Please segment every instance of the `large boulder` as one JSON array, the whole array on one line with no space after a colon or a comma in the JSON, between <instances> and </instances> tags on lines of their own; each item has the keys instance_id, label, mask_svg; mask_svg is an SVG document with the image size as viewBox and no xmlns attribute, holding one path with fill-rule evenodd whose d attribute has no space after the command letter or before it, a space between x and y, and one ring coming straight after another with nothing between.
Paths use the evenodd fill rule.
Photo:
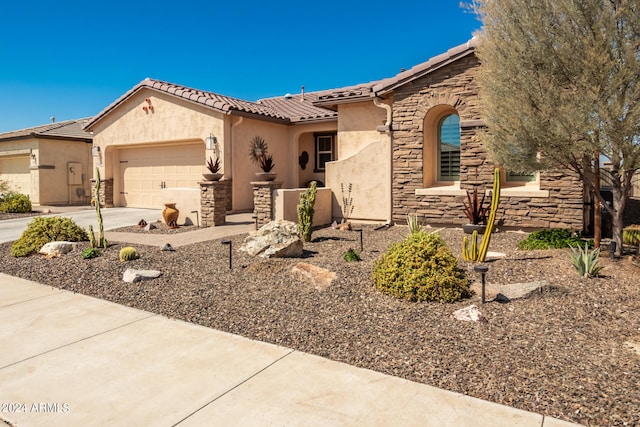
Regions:
<instances>
[{"instance_id":1,"label":"large boulder","mask_svg":"<svg viewBox=\"0 0 640 427\"><path fill-rule=\"evenodd\" d=\"M298 225L294 222L283 220L276 220L268 223L263 226L253 235L247 236L239 250L245 252L251 256L257 255L267 258L290 257L300 257L303 253L303 243L299 236L299 232Z\"/></svg>"},{"instance_id":2,"label":"large boulder","mask_svg":"<svg viewBox=\"0 0 640 427\"><path fill-rule=\"evenodd\" d=\"M40 249L39 253L45 255L49 258L56 257L67 253L74 249L76 243L65 241L55 241L53 242L48 242Z\"/></svg>"}]
</instances>

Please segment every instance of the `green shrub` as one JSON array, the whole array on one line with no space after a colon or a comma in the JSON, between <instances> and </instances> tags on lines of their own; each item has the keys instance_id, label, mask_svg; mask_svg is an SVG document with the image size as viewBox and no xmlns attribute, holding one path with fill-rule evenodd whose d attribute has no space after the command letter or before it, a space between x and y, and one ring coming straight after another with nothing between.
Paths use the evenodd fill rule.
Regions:
<instances>
[{"instance_id":1,"label":"green shrub","mask_svg":"<svg viewBox=\"0 0 640 427\"><path fill-rule=\"evenodd\" d=\"M453 302L470 296L469 283L462 271L457 268L457 260L437 233L428 233L421 231L410 235L403 241L392 245L382 257L375 264L373 272L373 279L375 287L384 293L412 301L426 301Z\"/></svg>"},{"instance_id":2,"label":"green shrub","mask_svg":"<svg viewBox=\"0 0 640 427\"><path fill-rule=\"evenodd\" d=\"M546 230L535 231L530 233L527 238L518 243L518 248L522 250L551 249L565 248L582 245L584 240L568 229L544 229ZM586 241L589 247L593 247L593 241Z\"/></svg>"},{"instance_id":3,"label":"green shrub","mask_svg":"<svg viewBox=\"0 0 640 427\"><path fill-rule=\"evenodd\" d=\"M589 252L587 243L584 244L584 251L581 246L571 247L571 251L570 255L572 263L581 277L595 277L604 267L598 265L600 252L599 248L594 249L593 251Z\"/></svg>"},{"instance_id":4,"label":"green shrub","mask_svg":"<svg viewBox=\"0 0 640 427\"><path fill-rule=\"evenodd\" d=\"M635 224L627 227L623 229L623 243L628 245L639 246L640 244L640 225Z\"/></svg>"},{"instance_id":5,"label":"green shrub","mask_svg":"<svg viewBox=\"0 0 640 427\"><path fill-rule=\"evenodd\" d=\"M119 253L119 257L120 261L127 261L134 260L138 258L139 258L138 254L135 248L131 247L125 247L121 249Z\"/></svg>"},{"instance_id":6,"label":"green shrub","mask_svg":"<svg viewBox=\"0 0 640 427\"><path fill-rule=\"evenodd\" d=\"M89 259L101 256L101 254L99 250L95 248L91 247L93 248L88 248L83 251L82 254L83 259Z\"/></svg>"},{"instance_id":7,"label":"green shrub","mask_svg":"<svg viewBox=\"0 0 640 427\"><path fill-rule=\"evenodd\" d=\"M361 261L361 258L358 253L353 249L351 247L348 251L343 254L343 257L346 262L354 262Z\"/></svg>"},{"instance_id":8,"label":"green shrub","mask_svg":"<svg viewBox=\"0 0 640 427\"><path fill-rule=\"evenodd\" d=\"M0 212L13 213L28 213L32 211L32 205L29 196L23 194L17 193L10 193L6 194L0 203Z\"/></svg>"},{"instance_id":9,"label":"green shrub","mask_svg":"<svg viewBox=\"0 0 640 427\"><path fill-rule=\"evenodd\" d=\"M73 242L89 240L85 230L77 225L74 221L69 218L57 217L36 217L30 222L20 238L13 243L11 247L11 254L16 257L27 256L40 250L45 243L56 241L69 241Z\"/></svg>"}]
</instances>

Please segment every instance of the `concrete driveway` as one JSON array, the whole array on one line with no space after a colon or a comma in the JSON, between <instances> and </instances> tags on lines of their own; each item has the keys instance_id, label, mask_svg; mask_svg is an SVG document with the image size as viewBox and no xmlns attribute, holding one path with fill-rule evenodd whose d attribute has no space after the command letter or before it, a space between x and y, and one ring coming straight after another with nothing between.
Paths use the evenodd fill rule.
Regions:
<instances>
[{"instance_id":1,"label":"concrete driveway","mask_svg":"<svg viewBox=\"0 0 640 427\"><path fill-rule=\"evenodd\" d=\"M161 219L161 209L144 209L136 208L114 207L114 208L101 208L103 220L104 229L108 230L137 224L142 219L148 222L152 222ZM92 224L94 229L97 233L98 226L96 214L94 208L80 207L53 207L49 209L54 213L43 216L58 216L69 217L81 227L86 228ZM33 217L25 217L0 221L0 243L17 240L30 222L32 221Z\"/></svg>"}]
</instances>

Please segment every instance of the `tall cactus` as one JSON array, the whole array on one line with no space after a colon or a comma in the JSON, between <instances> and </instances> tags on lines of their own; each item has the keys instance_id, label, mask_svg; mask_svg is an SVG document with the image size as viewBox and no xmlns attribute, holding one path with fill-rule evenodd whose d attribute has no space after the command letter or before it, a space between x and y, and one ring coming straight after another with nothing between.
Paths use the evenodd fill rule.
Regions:
<instances>
[{"instance_id":1,"label":"tall cactus","mask_svg":"<svg viewBox=\"0 0 640 427\"><path fill-rule=\"evenodd\" d=\"M478 232L474 231L471 238L472 242L469 249L469 240L466 235L463 240L462 255L464 260L475 262L485 262L486 256L494 226L497 209L499 204L501 184L500 183L500 168L494 168L494 179L492 196L489 217L487 223L487 227L479 248L477 246L477 240Z\"/></svg>"},{"instance_id":2,"label":"tall cactus","mask_svg":"<svg viewBox=\"0 0 640 427\"><path fill-rule=\"evenodd\" d=\"M301 193L299 198L300 202L297 207L299 227L302 241L304 242L311 242L314 207L317 190L315 181L313 181L308 189Z\"/></svg>"},{"instance_id":3,"label":"tall cactus","mask_svg":"<svg viewBox=\"0 0 640 427\"><path fill-rule=\"evenodd\" d=\"M99 197L101 181L100 177L99 168L96 167L96 181L94 194L95 208L98 222L99 232L97 246L106 249L108 245L107 241L104 235L103 221L100 209L100 202ZM92 235L94 230L91 230Z\"/></svg>"}]
</instances>

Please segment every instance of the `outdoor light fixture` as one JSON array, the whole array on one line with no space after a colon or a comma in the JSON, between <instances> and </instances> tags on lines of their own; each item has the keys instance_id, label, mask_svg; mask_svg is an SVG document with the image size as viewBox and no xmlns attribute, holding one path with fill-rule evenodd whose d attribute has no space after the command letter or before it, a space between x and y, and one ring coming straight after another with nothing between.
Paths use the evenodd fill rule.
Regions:
<instances>
[{"instance_id":1,"label":"outdoor light fixture","mask_svg":"<svg viewBox=\"0 0 640 427\"><path fill-rule=\"evenodd\" d=\"M229 247L229 268L231 271L232 267L232 241L228 239L223 239L221 242L221 244L230 246Z\"/></svg>"},{"instance_id":2,"label":"outdoor light fixture","mask_svg":"<svg viewBox=\"0 0 640 427\"><path fill-rule=\"evenodd\" d=\"M485 276L488 271L488 267L484 265L477 265L475 266L474 267L474 271L481 274L481 303L484 304L485 302Z\"/></svg>"},{"instance_id":3,"label":"outdoor light fixture","mask_svg":"<svg viewBox=\"0 0 640 427\"><path fill-rule=\"evenodd\" d=\"M94 157L98 157L100 154L100 147L98 146L93 146L92 149L92 156Z\"/></svg>"},{"instance_id":4,"label":"outdoor light fixture","mask_svg":"<svg viewBox=\"0 0 640 427\"><path fill-rule=\"evenodd\" d=\"M360 250L362 253L363 249L363 229L361 228L357 228L359 229L353 229L353 231L358 232L359 232L360 246Z\"/></svg>"},{"instance_id":5,"label":"outdoor light fixture","mask_svg":"<svg viewBox=\"0 0 640 427\"><path fill-rule=\"evenodd\" d=\"M205 140L205 145L207 150L213 150L217 144L217 138L212 134L210 134Z\"/></svg>"},{"instance_id":6,"label":"outdoor light fixture","mask_svg":"<svg viewBox=\"0 0 640 427\"><path fill-rule=\"evenodd\" d=\"M198 229L199 227L199 214L197 210L192 211L190 212L196 215L197 225Z\"/></svg>"}]
</instances>

